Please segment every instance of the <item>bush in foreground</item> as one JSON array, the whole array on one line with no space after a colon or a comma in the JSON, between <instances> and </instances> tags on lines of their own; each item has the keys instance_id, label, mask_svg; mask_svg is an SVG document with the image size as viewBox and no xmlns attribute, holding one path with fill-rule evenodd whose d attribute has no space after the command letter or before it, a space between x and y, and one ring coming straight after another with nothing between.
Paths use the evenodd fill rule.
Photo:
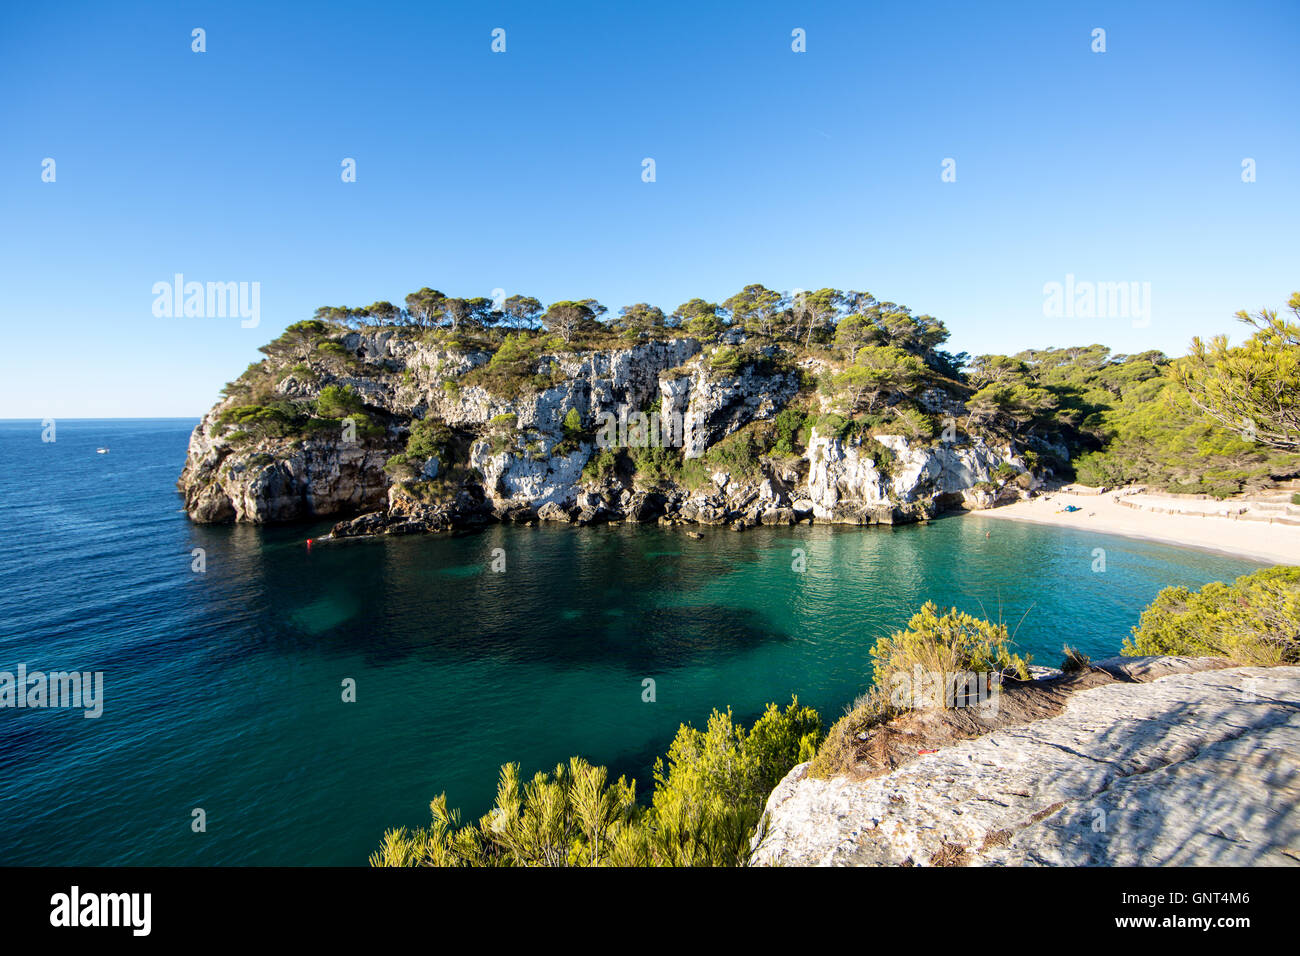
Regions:
<instances>
[{"instance_id":1,"label":"bush in foreground","mask_svg":"<svg viewBox=\"0 0 1300 956\"><path fill-rule=\"evenodd\" d=\"M495 806L475 823L461 824L458 812L448 809L445 793L431 802L431 826L410 832L404 828L387 831L379 849L370 858L371 866L720 866L744 864L769 791L795 764L811 757L820 738L821 720L813 709L799 706L796 698L783 710L772 703L749 730L734 722L731 713L714 711L704 731L682 724L665 759L656 760L651 806L637 805L634 784L621 777L609 785L606 770L576 757L521 786L517 763L502 767Z\"/></svg>"},{"instance_id":2,"label":"bush in foreground","mask_svg":"<svg viewBox=\"0 0 1300 956\"><path fill-rule=\"evenodd\" d=\"M909 694L905 703L894 699L892 692L895 677L911 678L918 666L922 674L946 676L994 672L1028 678L1028 662L1010 651L1011 639L1005 626L974 617L953 608L941 615L933 602L928 602L909 620L907 629L879 639L872 649L874 686L856 700L851 710L830 728L809 769L811 776L825 778L852 771L861 758L860 744L862 735L912 709L915 698ZM941 696L934 702L942 707L954 703Z\"/></svg>"},{"instance_id":3,"label":"bush in foreground","mask_svg":"<svg viewBox=\"0 0 1300 956\"><path fill-rule=\"evenodd\" d=\"M822 779L852 773L862 756L860 745L860 735L867 735L873 728L905 713L908 708L893 704L879 687L872 687L869 691L857 698L849 712L832 726L817 751L809 768L810 776Z\"/></svg>"},{"instance_id":4,"label":"bush in foreground","mask_svg":"<svg viewBox=\"0 0 1300 956\"><path fill-rule=\"evenodd\" d=\"M1225 657L1239 664L1264 665L1300 662L1300 567L1278 566L1240 577L1230 584L1211 582L1195 593L1184 587L1165 587L1142 615L1131 639L1124 639L1123 655L1180 655Z\"/></svg>"},{"instance_id":5,"label":"bush in foreground","mask_svg":"<svg viewBox=\"0 0 1300 956\"><path fill-rule=\"evenodd\" d=\"M909 620L907 629L879 639L871 650L876 687L887 687L895 674L911 675L917 666L925 674L994 673L1013 674L1022 679L1028 679L1027 661L1010 652L1011 639L1005 626L977 618L953 608L941 615L933 602L926 602L918 613Z\"/></svg>"}]
</instances>

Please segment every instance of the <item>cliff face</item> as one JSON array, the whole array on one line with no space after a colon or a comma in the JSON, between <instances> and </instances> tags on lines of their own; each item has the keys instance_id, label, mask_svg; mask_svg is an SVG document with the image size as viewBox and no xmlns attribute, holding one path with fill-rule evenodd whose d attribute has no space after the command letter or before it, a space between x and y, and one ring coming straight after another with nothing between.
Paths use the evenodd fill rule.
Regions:
<instances>
[{"instance_id":1,"label":"cliff face","mask_svg":"<svg viewBox=\"0 0 1300 956\"><path fill-rule=\"evenodd\" d=\"M233 521L261 524L288 521L377 507L384 502L388 485L383 469L386 458L400 448L400 443L387 436L361 443L331 436L291 440L268 439L238 448L219 436L215 417L220 405L203 419L190 438L186 465L177 484L184 495L187 514L198 523L217 523Z\"/></svg>"},{"instance_id":2,"label":"cliff face","mask_svg":"<svg viewBox=\"0 0 1300 956\"><path fill-rule=\"evenodd\" d=\"M1119 658L1096 665L1121 679L1072 693L1059 715L1004 728L918 756L893 772L867 779L810 779L804 763L793 769L768 799L766 824L755 837L752 865L1296 865L1300 858L1300 667L1222 668L1222 662L1181 658Z\"/></svg>"},{"instance_id":3,"label":"cliff face","mask_svg":"<svg viewBox=\"0 0 1300 956\"><path fill-rule=\"evenodd\" d=\"M315 401L327 385L349 389L359 395L366 411L385 422L380 435L348 435L342 428L322 429L315 436L249 436L221 423L222 414L240 406L239 398L227 398L208 412L193 433L179 484L190 516L195 521L267 523L385 508L394 480L384 470L385 461L405 448L405 430L413 420L430 419L474 435L500 416L514 415L519 434L535 433L548 448L560 438L564 416L574 408L588 421L623 407L639 409L659 387L658 374L700 352L699 343L691 338L650 343L616 351L544 356L537 364L556 382L507 399L478 384L459 385L465 374L490 363L491 353L433 348L388 329L369 333L350 333L339 340L351 360L348 365L311 361L272 371L283 375L274 387L277 397L297 401ZM560 478L531 483L520 479L504 459L491 466L487 442L475 442L470 463L484 469L484 481L495 490L498 479L520 480L514 496L541 505L557 496L573 498L577 479L594 445L587 444L585 454L541 459L541 477L553 466L560 466ZM531 455L524 470L539 471Z\"/></svg>"},{"instance_id":4,"label":"cliff face","mask_svg":"<svg viewBox=\"0 0 1300 956\"><path fill-rule=\"evenodd\" d=\"M360 515L338 524L335 536L436 530L488 520L658 520L747 526L813 520L852 524L919 520L953 506L986 507L1037 483L1016 448L965 436L950 444L913 441L901 435L822 434L823 425L811 426L804 451L715 458L710 451L757 423L770 422L793 402L819 410L806 388L819 363L783 364L775 350L741 367L720 371L711 365L700 341L689 337L637 342L611 350L529 354L505 376L489 351L439 345L401 328L334 334L325 344L277 353L245 374L262 392L253 405L245 381L205 416L193 434L179 486L193 521L277 522L329 515ZM311 409L328 390L345 390L357 413L264 428L276 409ZM439 451L405 463L406 473L384 468L392 456L403 456L412 424L423 421L445 431ZM676 461L667 468L646 468L641 450L663 444ZM1022 473L1019 490L1005 479Z\"/></svg>"},{"instance_id":5,"label":"cliff face","mask_svg":"<svg viewBox=\"0 0 1300 956\"><path fill-rule=\"evenodd\" d=\"M916 446L903 436L879 435L875 440L893 459L888 469L882 469L879 452L872 458L872 451L861 442L820 435L814 427L805 456L809 465L806 488L815 518L836 523L865 524L874 520L888 523L899 515L925 517L948 506L960 505L974 509L990 507L997 501L995 492L976 486L990 484L998 467L1006 463L1019 472L1026 472L1025 464L1005 448L996 450L977 437L965 446Z\"/></svg>"}]
</instances>

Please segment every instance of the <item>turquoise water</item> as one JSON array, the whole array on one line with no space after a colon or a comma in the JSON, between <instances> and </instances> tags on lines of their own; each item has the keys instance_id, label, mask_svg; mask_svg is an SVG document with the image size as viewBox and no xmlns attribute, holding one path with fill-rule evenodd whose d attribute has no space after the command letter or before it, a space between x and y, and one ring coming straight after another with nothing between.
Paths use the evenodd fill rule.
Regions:
<instances>
[{"instance_id":1,"label":"turquoise water","mask_svg":"<svg viewBox=\"0 0 1300 956\"><path fill-rule=\"evenodd\" d=\"M700 540L656 527L497 527L472 535L387 539L305 548L329 523L291 528L199 527L187 523L174 486L193 421L60 421L55 444L41 443L39 423L0 421L0 668L103 670L105 714L93 721L72 710L0 710L0 864L362 864L387 826L425 823L429 799L442 790L471 817L489 806L499 765L516 759L528 775L577 753L648 783L648 768L682 721L702 723L715 705L747 718L794 693L832 720L869 682L868 649L877 636L901 625L926 598L1006 621L1038 663L1056 664L1065 641L1096 657L1114 653L1145 604L1164 586L1230 579L1258 564L1119 537L968 517L891 530L828 528L705 530ZM206 810L207 833L191 832L191 810ZM195 547L206 549L206 574L190 570ZM357 681L356 703L340 699L346 678ZM1106 549L1106 573L1091 571L1097 546ZM806 573L791 571L795 548L805 550ZM641 701L645 678L656 681L656 702ZM505 573L491 571L495 548L504 551Z\"/></svg>"}]
</instances>

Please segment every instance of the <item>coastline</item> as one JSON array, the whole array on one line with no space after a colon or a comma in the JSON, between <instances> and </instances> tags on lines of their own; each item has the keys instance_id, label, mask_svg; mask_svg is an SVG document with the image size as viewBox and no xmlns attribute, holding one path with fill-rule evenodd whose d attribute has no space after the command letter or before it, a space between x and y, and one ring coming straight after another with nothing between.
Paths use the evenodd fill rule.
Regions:
<instances>
[{"instance_id":1,"label":"coastline","mask_svg":"<svg viewBox=\"0 0 1300 956\"><path fill-rule=\"evenodd\" d=\"M1160 513L1128 508L1119 504L1112 493L1101 495L1082 495L1063 492L1053 493L985 510L966 512L963 517L983 517L1001 520L1014 520L1141 539L1250 559L1270 564L1300 564L1300 527L1240 521L1231 518ZM1061 509L1070 504L1080 507L1080 511L1066 513Z\"/></svg>"}]
</instances>

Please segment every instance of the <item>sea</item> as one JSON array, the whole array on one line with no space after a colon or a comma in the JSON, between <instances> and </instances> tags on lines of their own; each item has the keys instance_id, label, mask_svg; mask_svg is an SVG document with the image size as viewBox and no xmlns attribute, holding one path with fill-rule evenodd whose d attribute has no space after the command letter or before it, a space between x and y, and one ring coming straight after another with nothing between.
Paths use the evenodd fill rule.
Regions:
<instances>
[{"instance_id":1,"label":"sea","mask_svg":"<svg viewBox=\"0 0 1300 956\"><path fill-rule=\"evenodd\" d=\"M0 421L0 672L100 674L99 716L77 707L0 707L0 865L364 865L388 827L424 825L430 800L442 793L471 820L490 808L501 764L517 761L525 777L577 755L636 779L641 796L649 794L651 768L683 721L702 727L715 707L746 721L793 696L819 710L828 726L871 684L871 645L905 623L926 600L1006 623L1021 653L1056 666L1066 643L1096 658L1115 654L1147 605L1163 587L1227 580L1259 568L1254 562L1140 540L968 515L897 528L808 526L687 532L655 526L495 526L476 532L307 545L328 530L331 520L272 527L194 525L175 486L195 420L59 420L53 435L38 421Z\"/></svg>"}]
</instances>

